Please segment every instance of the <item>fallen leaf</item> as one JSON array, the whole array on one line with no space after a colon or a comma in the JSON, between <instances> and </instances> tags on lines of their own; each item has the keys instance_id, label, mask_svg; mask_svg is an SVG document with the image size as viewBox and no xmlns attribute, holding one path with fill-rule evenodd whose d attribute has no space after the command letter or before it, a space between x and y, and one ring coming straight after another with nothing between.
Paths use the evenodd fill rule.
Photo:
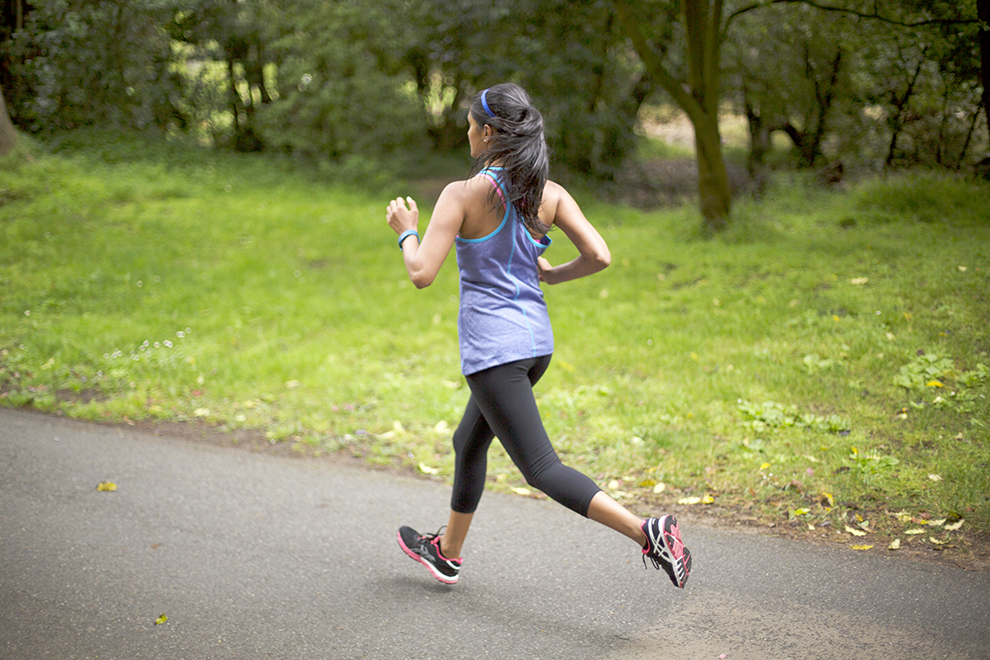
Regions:
<instances>
[{"instance_id":1,"label":"fallen leaf","mask_svg":"<svg viewBox=\"0 0 990 660\"><path fill-rule=\"evenodd\" d=\"M794 510L794 515L797 516L809 514L810 510L806 508L799 508Z\"/></svg>"},{"instance_id":2,"label":"fallen leaf","mask_svg":"<svg viewBox=\"0 0 990 660\"><path fill-rule=\"evenodd\" d=\"M686 497L678 500L678 504L685 505L692 505L700 503L703 500L699 497Z\"/></svg>"},{"instance_id":3,"label":"fallen leaf","mask_svg":"<svg viewBox=\"0 0 990 660\"><path fill-rule=\"evenodd\" d=\"M531 494L531 492L529 489L522 487L514 487L510 490L515 493L519 495L527 496Z\"/></svg>"},{"instance_id":4,"label":"fallen leaf","mask_svg":"<svg viewBox=\"0 0 990 660\"><path fill-rule=\"evenodd\" d=\"M888 546L889 551L890 550L896 550L900 548L900 539L894 539Z\"/></svg>"},{"instance_id":5,"label":"fallen leaf","mask_svg":"<svg viewBox=\"0 0 990 660\"><path fill-rule=\"evenodd\" d=\"M620 485L618 481L613 479L609 481L607 485L608 489L612 490L616 490L618 489Z\"/></svg>"},{"instance_id":6,"label":"fallen leaf","mask_svg":"<svg viewBox=\"0 0 990 660\"><path fill-rule=\"evenodd\" d=\"M906 523L910 522L911 518L910 514L904 511L901 511L896 513L892 513L891 515L897 518L901 522L906 524Z\"/></svg>"},{"instance_id":7,"label":"fallen leaf","mask_svg":"<svg viewBox=\"0 0 990 660\"><path fill-rule=\"evenodd\" d=\"M960 529L964 522L964 519L961 519L955 523L947 524L944 527L945 530L954 531Z\"/></svg>"},{"instance_id":8,"label":"fallen leaf","mask_svg":"<svg viewBox=\"0 0 990 660\"><path fill-rule=\"evenodd\" d=\"M944 387L944 384L938 380L936 379L932 379L934 380L929 381L926 386L929 387L933 387L940 388Z\"/></svg>"},{"instance_id":9,"label":"fallen leaf","mask_svg":"<svg viewBox=\"0 0 990 660\"><path fill-rule=\"evenodd\" d=\"M872 545L854 545L850 547L854 550L858 550L860 551L864 550L868 550L875 546Z\"/></svg>"},{"instance_id":10,"label":"fallen leaf","mask_svg":"<svg viewBox=\"0 0 990 660\"><path fill-rule=\"evenodd\" d=\"M914 529L909 529L904 532L906 534L910 535L914 535L923 534L924 530L920 528L912 528Z\"/></svg>"},{"instance_id":11,"label":"fallen leaf","mask_svg":"<svg viewBox=\"0 0 990 660\"><path fill-rule=\"evenodd\" d=\"M934 537L930 537L930 541L938 545L943 545L949 542L948 540L941 540L937 539Z\"/></svg>"},{"instance_id":12,"label":"fallen leaf","mask_svg":"<svg viewBox=\"0 0 990 660\"><path fill-rule=\"evenodd\" d=\"M929 474L928 477L930 480L935 481L937 482L942 480L942 476L935 474Z\"/></svg>"},{"instance_id":13,"label":"fallen leaf","mask_svg":"<svg viewBox=\"0 0 990 660\"><path fill-rule=\"evenodd\" d=\"M653 492L656 493L660 493L664 491L666 487L664 483L661 482L656 484L653 488Z\"/></svg>"},{"instance_id":14,"label":"fallen leaf","mask_svg":"<svg viewBox=\"0 0 990 660\"><path fill-rule=\"evenodd\" d=\"M155 620L155 625L161 625L167 622L168 618L164 613L161 613Z\"/></svg>"},{"instance_id":15,"label":"fallen leaf","mask_svg":"<svg viewBox=\"0 0 990 660\"><path fill-rule=\"evenodd\" d=\"M848 525L845 526L845 531L855 536L865 536L866 532L852 527Z\"/></svg>"},{"instance_id":16,"label":"fallen leaf","mask_svg":"<svg viewBox=\"0 0 990 660\"><path fill-rule=\"evenodd\" d=\"M439 474L440 470L429 466L422 462L421 461L418 465L419 470L425 474L434 475Z\"/></svg>"},{"instance_id":17,"label":"fallen leaf","mask_svg":"<svg viewBox=\"0 0 990 660\"><path fill-rule=\"evenodd\" d=\"M206 417L211 414L209 408L197 408L193 413L195 417Z\"/></svg>"},{"instance_id":18,"label":"fallen leaf","mask_svg":"<svg viewBox=\"0 0 990 660\"><path fill-rule=\"evenodd\" d=\"M701 499L701 503L706 504L711 504L715 501L713 496L709 494L707 494Z\"/></svg>"},{"instance_id":19,"label":"fallen leaf","mask_svg":"<svg viewBox=\"0 0 990 660\"><path fill-rule=\"evenodd\" d=\"M860 285L864 284L868 282L868 278L864 277L857 277L859 278L854 278L850 280L850 283L854 285Z\"/></svg>"},{"instance_id":20,"label":"fallen leaf","mask_svg":"<svg viewBox=\"0 0 990 660\"><path fill-rule=\"evenodd\" d=\"M117 486L114 482L105 481L101 482L97 485L97 491L102 492L112 492L117 490Z\"/></svg>"},{"instance_id":21,"label":"fallen leaf","mask_svg":"<svg viewBox=\"0 0 990 660\"><path fill-rule=\"evenodd\" d=\"M434 431L439 434L447 434L449 431L449 424L444 420L440 420L434 427Z\"/></svg>"},{"instance_id":22,"label":"fallen leaf","mask_svg":"<svg viewBox=\"0 0 990 660\"><path fill-rule=\"evenodd\" d=\"M934 526L942 526L946 521L946 519L938 519L936 520L930 520L928 524Z\"/></svg>"}]
</instances>

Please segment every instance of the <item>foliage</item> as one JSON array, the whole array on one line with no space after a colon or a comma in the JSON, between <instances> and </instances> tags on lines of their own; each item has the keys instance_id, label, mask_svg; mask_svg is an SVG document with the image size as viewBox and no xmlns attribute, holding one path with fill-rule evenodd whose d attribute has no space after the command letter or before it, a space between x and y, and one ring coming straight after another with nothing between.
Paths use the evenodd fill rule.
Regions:
<instances>
[{"instance_id":1,"label":"foliage","mask_svg":"<svg viewBox=\"0 0 990 660\"><path fill-rule=\"evenodd\" d=\"M855 73L858 69L857 54L861 48L856 25L847 16L819 15L810 6L771 6L742 16L733 26L735 38L727 44L728 74L735 80L734 95L738 107L747 117L751 134L751 166L761 167L764 153L770 148L770 135L777 130L786 134L793 144L796 164L807 168L818 164L826 147L826 136L835 135L839 138L828 156L832 158L844 155L851 141L845 137L860 134L858 106L853 102Z\"/></svg>"},{"instance_id":2,"label":"foliage","mask_svg":"<svg viewBox=\"0 0 990 660\"><path fill-rule=\"evenodd\" d=\"M12 63L12 72L30 92L7 100L12 114L20 124L33 132L49 132L98 123L142 129L162 127L172 115L171 97L176 91L175 81L169 70L170 42L162 26L168 24L175 7L174 0L150 0L75 2L68 0L39 0L31 3L33 10L28 13L26 30L16 31L2 46L4 54Z\"/></svg>"},{"instance_id":3,"label":"foliage","mask_svg":"<svg viewBox=\"0 0 990 660\"><path fill-rule=\"evenodd\" d=\"M840 432L849 433L851 423L834 414L826 416L812 414L808 413L800 414L795 411L790 411L780 404L773 402L766 402L762 404L753 404L741 400L738 407L745 420L744 424L755 431L761 433L774 428L785 428L792 427L836 433Z\"/></svg>"},{"instance_id":4,"label":"foliage","mask_svg":"<svg viewBox=\"0 0 990 660\"><path fill-rule=\"evenodd\" d=\"M557 168L598 182L620 180L629 169L643 107L672 98L688 111L696 128L700 200L708 217L726 216L731 202L720 146L719 113L731 109L747 117L751 139L750 166L756 172L767 162L811 168L836 159L869 168L917 163L959 170L978 160L989 136L981 105L980 27L971 2L905 0L817 2L810 0L710 3L651 0L632 3L613 1L513 0L497 3L428 0L245 2L222 0L40 0L24 4L26 21L22 29L0 25L0 79L12 119L23 132L50 133L90 124L164 132L196 142L248 151L267 149L372 172L375 159L429 146L445 154L464 148L466 104L474 93L497 81L510 80L528 87L545 116ZM773 136L787 135L793 149L773 154Z\"/></svg>"},{"instance_id":5,"label":"foliage","mask_svg":"<svg viewBox=\"0 0 990 660\"><path fill-rule=\"evenodd\" d=\"M259 118L262 134L269 145L309 157L328 157L336 162L354 154L377 155L392 153L398 149L422 146L425 123L407 86L408 77L396 71L398 63L389 55L403 36L392 19L399 3L376 3L372 5L356 1L312 4L302 0L290 13L294 18L289 33L269 47L278 59L279 97L264 109Z\"/></svg>"},{"instance_id":6,"label":"foliage","mask_svg":"<svg viewBox=\"0 0 990 660\"><path fill-rule=\"evenodd\" d=\"M732 25L729 74L736 82L731 94L738 108L749 116L755 163L759 165L770 147L769 134L781 130L791 139L798 163L809 167L822 159L885 166L921 163L959 169L979 153L978 137L986 138L985 122L980 123L980 59L976 37L978 28L973 3L894 1L870 4L851 2L824 4L797 1L781 4L769 3L757 10L740 13Z\"/></svg>"},{"instance_id":7,"label":"foliage","mask_svg":"<svg viewBox=\"0 0 990 660\"><path fill-rule=\"evenodd\" d=\"M632 148L637 112L652 88L626 46L608 1L574 3L561 0L517 0L491 5L464 0L455 3L421 0L413 3L412 15L420 22L413 28L405 58L416 82L417 91L429 117L436 147L447 150L465 146L466 104L479 90L501 81L516 81L529 91L546 118L547 136L560 164L595 178L612 179Z\"/></svg>"}]
</instances>

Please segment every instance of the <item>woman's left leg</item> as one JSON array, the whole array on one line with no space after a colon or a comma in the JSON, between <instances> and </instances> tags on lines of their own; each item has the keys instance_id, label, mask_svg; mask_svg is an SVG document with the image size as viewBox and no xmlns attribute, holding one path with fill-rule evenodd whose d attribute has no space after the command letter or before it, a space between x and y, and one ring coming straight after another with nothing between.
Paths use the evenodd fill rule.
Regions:
<instances>
[{"instance_id":1,"label":"woman's left leg","mask_svg":"<svg viewBox=\"0 0 990 660\"><path fill-rule=\"evenodd\" d=\"M642 528L643 519L633 514L603 491L599 491L592 499L587 514L588 518L619 532L633 540L641 547L645 546L647 542L647 537Z\"/></svg>"},{"instance_id":2,"label":"woman's left leg","mask_svg":"<svg viewBox=\"0 0 990 660\"><path fill-rule=\"evenodd\" d=\"M549 366L550 356L513 362L486 370L466 377L474 400L488 424L528 483L558 502L583 516L587 516L592 499L602 490L589 478L560 461L544 429L532 388Z\"/></svg>"}]
</instances>

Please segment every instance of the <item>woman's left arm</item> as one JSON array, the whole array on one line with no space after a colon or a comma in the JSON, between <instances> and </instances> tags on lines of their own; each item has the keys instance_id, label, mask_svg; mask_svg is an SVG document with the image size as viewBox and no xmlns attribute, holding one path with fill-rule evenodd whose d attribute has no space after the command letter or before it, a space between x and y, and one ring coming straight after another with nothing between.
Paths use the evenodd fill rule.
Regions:
<instances>
[{"instance_id":1,"label":"woman's left arm","mask_svg":"<svg viewBox=\"0 0 990 660\"><path fill-rule=\"evenodd\" d=\"M577 203L563 187L549 181L545 193L545 205L548 200L551 206L548 220L561 229L578 249L579 255L573 260L553 268L543 256L538 259L540 279L549 284L555 284L587 276L605 269L611 262L610 252L604 239L584 215Z\"/></svg>"},{"instance_id":2,"label":"woman's left arm","mask_svg":"<svg viewBox=\"0 0 990 660\"><path fill-rule=\"evenodd\" d=\"M418 289L431 285L446 258L463 223L464 213L463 185L457 186L450 184L442 192L436 204L429 224L422 240L415 234L404 239L401 246L404 262L411 281ZM399 235L408 230L416 230L418 226L419 212L415 201L409 197L392 200L387 208L386 218L389 225Z\"/></svg>"}]
</instances>

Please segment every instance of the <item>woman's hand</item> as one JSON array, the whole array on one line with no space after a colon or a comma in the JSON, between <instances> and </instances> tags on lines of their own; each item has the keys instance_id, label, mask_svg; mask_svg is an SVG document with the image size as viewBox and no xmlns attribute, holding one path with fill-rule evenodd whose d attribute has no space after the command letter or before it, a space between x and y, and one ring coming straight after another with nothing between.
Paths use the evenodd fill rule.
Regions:
<instances>
[{"instance_id":1,"label":"woman's hand","mask_svg":"<svg viewBox=\"0 0 990 660\"><path fill-rule=\"evenodd\" d=\"M407 230L416 230L418 227L419 211L415 201L410 196L404 199L400 197L393 200L389 203L386 213L386 218L389 225L398 235ZM406 204L408 201L408 208Z\"/></svg>"},{"instance_id":2,"label":"woman's hand","mask_svg":"<svg viewBox=\"0 0 990 660\"><path fill-rule=\"evenodd\" d=\"M547 259L541 256L537 260L539 272L539 280L546 283L551 284L550 278L553 268Z\"/></svg>"}]
</instances>

